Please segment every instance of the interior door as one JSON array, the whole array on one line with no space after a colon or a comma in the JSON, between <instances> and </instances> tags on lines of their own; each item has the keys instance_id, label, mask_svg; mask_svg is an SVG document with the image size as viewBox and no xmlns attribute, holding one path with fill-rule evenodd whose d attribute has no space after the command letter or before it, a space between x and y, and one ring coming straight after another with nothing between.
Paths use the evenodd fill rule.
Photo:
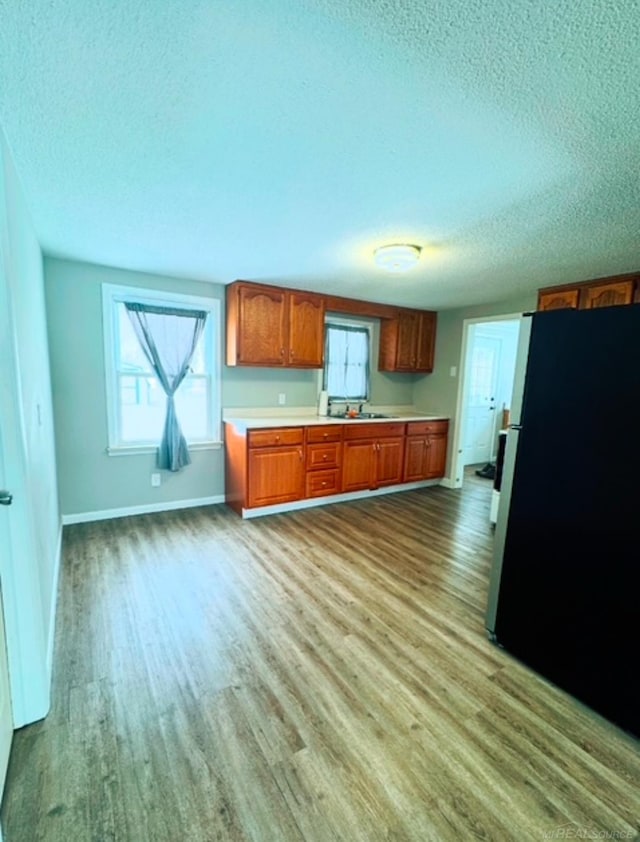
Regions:
<instances>
[{"instance_id":1,"label":"interior door","mask_svg":"<svg viewBox=\"0 0 640 842\"><path fill-rule=\"evenodd\" d=\"M469 359L467 399L465 410L465 422L463 442L464 465L490 462L492 453L496 406L495 396L500 362L501 342L499 338L482 336L474 333Z\"/></svg>"},{"instance_id":2,"label":"interior door","mask_svg":"<svg viewBox=\"0 0 640 842\"><path fill-rule=\"evenodd\" d=\"M3 791L12 739L13 727L5 634L2 592L2 585L0 581L0 798ZM10 551L9 535L10 495L5 485L5 476L3 455L2 428L0 423L0 554L2 558L2 567L6 566Z\"/></svg>"}]
</instances>

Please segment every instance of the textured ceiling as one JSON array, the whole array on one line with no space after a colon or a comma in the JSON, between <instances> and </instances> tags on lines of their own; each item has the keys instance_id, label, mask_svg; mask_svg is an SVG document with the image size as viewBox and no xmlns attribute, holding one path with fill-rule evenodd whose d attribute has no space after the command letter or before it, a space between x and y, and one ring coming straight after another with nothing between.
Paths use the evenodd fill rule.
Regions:
<instances>
[{"instance_id":1,"label":"textured ceiling","mask_svg":"<svg viewBox=\"0 0 640 842\"><path fill-rule=\"evenodd\" d=\"M21 176L42 246L47 253L110 265L225 283L244 278L410 305L440 308L498 300L546 285L640 269L640 6L635 0L247 0L0 0L0 119ZM423 260L409 275L389 276L372 264L374 247L399 240L424 245Z\"/></svg>"}]
</instances>

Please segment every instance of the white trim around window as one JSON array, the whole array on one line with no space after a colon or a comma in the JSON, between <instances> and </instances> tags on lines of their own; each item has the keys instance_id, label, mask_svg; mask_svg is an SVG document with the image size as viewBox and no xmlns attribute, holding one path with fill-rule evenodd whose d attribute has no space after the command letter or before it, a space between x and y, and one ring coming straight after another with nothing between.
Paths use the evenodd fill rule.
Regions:
<instances>
[{"instance_id":1,"label":"white trim around window","mask_svg":"<svg viewBox=\"0 0 640 842\"><path fill-rule=\"evenodd\" d=\"M205 310L208 314L207 322L203 336L206 346L207 373L210 380L208 414L208 431L205 439L188 441L190 451L221 448L221 370L222 348L220 314L220 302L216 299L137 287L102 284L102 300L108 439L106 450L109 455L120 456L155 452L160 442L124 442L120 433L119 395L115 340L118 335L117 318L117 304L127 301L132 301L159 306L170 306L178 308Z\"/></svg>"}]
</instances>

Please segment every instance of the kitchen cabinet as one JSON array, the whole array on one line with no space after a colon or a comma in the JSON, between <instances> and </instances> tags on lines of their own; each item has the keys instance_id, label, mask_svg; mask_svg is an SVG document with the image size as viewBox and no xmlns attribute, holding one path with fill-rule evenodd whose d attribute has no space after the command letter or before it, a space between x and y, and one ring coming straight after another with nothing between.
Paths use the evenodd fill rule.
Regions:
<instances>
[{"instance_id":1,"label":"kitchen cabinet","mask_svg":"<svg viewBox=\"0 0 640 842\"><path fill-rule=\"evenodd\" d=\"M365 424L346 425L344 429L342 489L345 492L377 488L402 482L405 423Z\"/></svg>"},{"instance_id":2,"label":"kitchen cabinet","mask_svg":"<svg viewBox=\"0 0 640 842\"><path fill-rule=\"evenodd\" d=\"M381 319L378 367L381 371L416 373L428 373L433 370L437 314L432 311L424 311L313 293L245 281L237 281L227 286L226 345L226 363L230 366L242 366L302 368L322 368L324 363L324 319L326 311Z\"/></svg>"},{"instance_id":3,"label":"kitchen cabinet","mask_svg":"<svg viewBox=\"0 0 640 842\"><path fill-rule=\"evenodd\" d=\"M538 301L538 310L542 311L559 309L578 308L579 288L574 288L548 292L540 291Z\"/></svg>"},{"instance_id":4,"label":"kitchen cabinet","mask_svg":"<svg viewBox=\"0 0 640 842\"><path fill-rule=\"evenodd\" d=\"M305 473L304 469L303 428L277 428L266 430L250 430L247 439L248 454L247 477L247 507L263 506L294 501L303 498Z\"/></svg>"},{"instance_id":5,"label":"kitchen cabinet","mask_svg":"<svg viewBox=\"0 0 640 842\"><path fill-rule=\"evenodd\" d=\"M411 422L407 424L407 434L403 478L405 482L419 481L441 477L445 475L448 437L448 421L432 421L430 422Z\"/></svg>"},{"instance_id":6,"label":"kitchen cabinet","mask_svg":"<svg viewBox=\"0 0 640 842\"><path fill-rule=\"evenodd\" d=\"M321 368L323 364L324 336L324 299L321 295L250 283L237 282L227 287L227 364L231 366L239 365L305 368Z\"/></svg>"},{"instance_id":7,"label":"kitchen cabinet","mask_svg":"<svg viewBox=\"0 0 640 842\"><path fill-rule=\"evenodd\" d=\"M321 425L307 428L306 433L305 459L306 469L305 497L319 497L339 493L341 488L342 440L342 425Z\"/></svg>"},{"instance_id":8,"label":"kitchen cabinet","mask_svg":"<svg viewBox=\"0 0 640 842\"><path fill-rule=\"evenodd\" d=\"M225 502L241 516L245 509L297 501L304 496L305 481L304 458L304 427L288 427L261 429L252 429L245 433L232 424L225 422Z\"/></svg>"},{"instance_id":9,"label":"kitchen cabinet","mask_svg":"<svg viewBox=\"0 0 640 842\"><path fill-rule=\"evenodd\" d=\"M623 281L625 282L601 284L585 287L582 291L581 301L580 305L582 309L590 309L609 306L627 305L633 303L634 287L633 281Z\"/></svg>"},{"instance_id":10,"label":"kitchen cabinet","mask_svg":"<svg viewBox=\"0 0 640 842\"><path fill-rule=\"evenodd\" d=\"M394 318L381 320L379 359L379 370L386 371L428 373L433 370L437 313L431 311L399 310Z\"/></svg>"},{"instance_id":11,"label":"kitchen cabinet","mask_svg":"<svg viewBox=\"0 0 640 842\"><path fill-rule=\"evenodd\" d=\"M640 275L636 273L606 277L564 286L545 288L539 290L538 299L538 310L547 310L573 308L584 309L592 309L598 307L629 305L640 301Z\"/></svg>"}]
</instances>

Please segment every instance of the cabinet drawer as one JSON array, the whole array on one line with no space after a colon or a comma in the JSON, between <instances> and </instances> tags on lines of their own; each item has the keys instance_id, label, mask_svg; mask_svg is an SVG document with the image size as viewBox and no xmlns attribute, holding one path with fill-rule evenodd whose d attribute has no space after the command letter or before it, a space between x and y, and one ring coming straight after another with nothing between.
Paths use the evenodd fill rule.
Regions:
<instances>
[{"instance_id":1,"label":"cabinet drawer","mask_svg":"<svg viewBox=\"0 0 640 842\"><path fill-rule=\"evenodd\" d=\"M405 422L387 423L361 423L358 421L354 421L350 424L344 426L344 440L371 439L377 440L381 438L390 437L405 436Z\"/></svg>"},{"instance_id":2,"label":"cabinet drawer","mask_svg":"<svg viewBox=\"0 0 640 842\"><path fill-rule=\"evenodd\" d=\"M341 441L342 437L342 425L338 424L331 424L327 425L315 425L306 428L307 443L315 443Z\"/></svg>"},{"instance_id":3,"label":"cabinet drawer","mask_svg":"<svg viewBox=\"0 0 640 842\"><path fill-rule=\"evenodd\" d=\"M310 472L306 477L306 497L316 497L339 493L340 489L340 473L338 469Z\"/></svg>"},{"instance_id":4,"label":"cabinet drawer","mask_svg":"<svg viewBox=\"0 0 640 842\"><path fill-rule=\"evenodd\" d=\"M407 425L407 435L445 434L448 432L449 421L445 420L439 421L423 421L409 422Z\"/></svg>"},{"instance_id":5,"label":"cabinet drawer","mask_svg":"<svg viewBox=\"0 0 640 842\"><path fill-rule=\"evenodd\" d=\"M306 448L306 462L307 470L319 469L324 467L329 468L339 467L342 447L340 442L325 444L308 444Z\"/></svg>"},{"instance_id":6,"label":"cabinet drawer","mask_svg":"<svg viewBox=\"0 0 640 842\"><path fill-rule=\"evenodd\" d=\"M270 447L282 445L291 445L302 444L303 440L303 428L275 428L271 429L251 430L248 433L248 447Z\"/></svg>"}]
</instances>

